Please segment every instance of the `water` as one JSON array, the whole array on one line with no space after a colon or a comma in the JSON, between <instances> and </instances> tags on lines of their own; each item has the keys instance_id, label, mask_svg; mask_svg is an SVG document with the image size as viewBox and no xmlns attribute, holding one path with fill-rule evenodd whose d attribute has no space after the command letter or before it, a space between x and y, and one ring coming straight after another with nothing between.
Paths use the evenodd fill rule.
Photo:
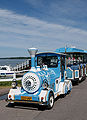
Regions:
<instances>
[{"instance_id":1,"label":"water","mask_svg":"<svg viewBox=\"0 0 87 120\"><path fill-rule=\"evenodd\" d=\"M23 62L27 60L28 59L0 59L0 66L5 65L11 65L9 66L14 67L18 64L21 64Z\"/></svg>"}]
</instances>

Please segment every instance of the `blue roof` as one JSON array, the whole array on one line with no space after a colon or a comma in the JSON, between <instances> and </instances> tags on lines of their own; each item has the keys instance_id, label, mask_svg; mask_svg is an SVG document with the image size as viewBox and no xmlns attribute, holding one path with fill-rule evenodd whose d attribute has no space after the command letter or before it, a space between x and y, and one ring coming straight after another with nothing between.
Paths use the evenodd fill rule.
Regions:
<instances>
[{"instance_id":1,"label":"blue roof","mask_svg":"<svg viewBox=\"0 0 87 120\"><path fill-rule=\"evenodd\" d=\"M84 50L85 53L87 53L87 51Z\"/></svg>"},{"instance_id":2,"label":"blue roof","mask_svg":"<svg viewBox=\"0 0 87 120\"><path fill-rule=\"evenodd\" d=\"M72 52L78 52L83 53L87 53L87 51L80 49L75 48L71 48L67 47L66 49L65 47L63 48L56 49L55 53L56 52L59 53Z\"/></svg>"}]
</instances>

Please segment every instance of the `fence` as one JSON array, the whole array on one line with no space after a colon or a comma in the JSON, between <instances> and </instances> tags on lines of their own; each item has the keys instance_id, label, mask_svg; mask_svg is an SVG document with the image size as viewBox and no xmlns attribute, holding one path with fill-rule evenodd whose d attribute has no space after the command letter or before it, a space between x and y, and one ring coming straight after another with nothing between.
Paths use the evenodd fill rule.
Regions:
<instances>
[{"instance_id":1,"label":"fence","mask_svg":"<svg viewBox=\"0 0 87 120\"><path fill-rule=\"evenodd\" d=\"M30 69L31 61L30 59L29 59L25 61L20 64L16 65L18 66L12 68L12 71L18 71Z\"/></svg>"},{"instance_id":2,"label":"fence","mask_svg":"<svg viewBox=\"0 0 87 120\"><path fill-rule=\"evenodd\" d=\"M18 64L16 67L14 67L11 69L12 73L11 72L9 73L10 74L9 76L6 74L4 76L0 76L0 82L3 82L3 81L13 81L15 78L16 80L21 80L24 74L29 71L31 65L31 60L29 59L23 62L21 64ZM11 73L11 74L10 73Z\"/></svg>"}]
</instances>

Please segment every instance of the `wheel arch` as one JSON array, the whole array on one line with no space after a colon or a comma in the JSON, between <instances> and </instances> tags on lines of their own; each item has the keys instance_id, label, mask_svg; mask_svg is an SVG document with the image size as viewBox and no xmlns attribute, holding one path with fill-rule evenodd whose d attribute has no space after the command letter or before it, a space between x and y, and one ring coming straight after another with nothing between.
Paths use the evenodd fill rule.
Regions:
<instances>
[{"instance_id":1,"label":"wheel arch","mask_svg":"<svg viewBox=\"0 0 87 120\"><path fill-rule=\"evenodd\" d=\"M47 103L49 100L49 96L52 92L52 94L54 98L54 94L53 90L49 90L47 96Z\"/></svg>"}]
</instances>

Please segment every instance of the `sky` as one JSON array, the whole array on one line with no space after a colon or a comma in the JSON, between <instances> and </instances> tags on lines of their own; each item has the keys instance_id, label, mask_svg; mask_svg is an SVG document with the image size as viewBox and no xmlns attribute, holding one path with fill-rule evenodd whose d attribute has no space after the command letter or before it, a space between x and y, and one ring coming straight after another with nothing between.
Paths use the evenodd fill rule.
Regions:
<instances>
[{"instance_id":1,"label":"sky","mask_svg":"<svg viewBox=\"0 0 87 120\"><path fill-rule=\"evenodd\" d=\"M81 49L87 50L87 0L0 0L0 57L11 57L20 56L18 57L25 56L29 56L29 54L27 51L28 48L35 47L39 49L39 51L54 51L58 48L68 46L74 46Z\"/></svg>"}]
</instances>

